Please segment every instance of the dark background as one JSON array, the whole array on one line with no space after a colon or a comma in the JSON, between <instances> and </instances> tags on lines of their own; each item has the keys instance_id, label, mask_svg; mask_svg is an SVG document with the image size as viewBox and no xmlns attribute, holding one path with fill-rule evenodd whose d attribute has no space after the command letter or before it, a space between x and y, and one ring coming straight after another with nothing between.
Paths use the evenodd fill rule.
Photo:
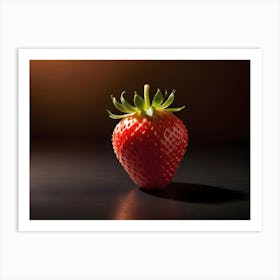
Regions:
<instances>
[{"instance_id":1,"label":"dark background","mask_svg":"<svg viewBox=\"0 0 280 280\"><path fill-rule=\"evenodd\" d=\"M92 61L34 60L30 62L31 142L31 204L30 211L31 219L250 219L250 61ZM150 97L154 94L157 88L170 91L176 89L174 107L185 105L187 109L175 114L185 122L190 136L188 151L172 183L165 191L149 193L141 191L133 183L115 158L111 144L112 132L118 121L109 118L105 109L117 112L112 105L110 95L120 96L121 91L126 90L127 100L132 101L134 90L142 94L145 82L151 84Z\"/></svg>"}]
</instances>

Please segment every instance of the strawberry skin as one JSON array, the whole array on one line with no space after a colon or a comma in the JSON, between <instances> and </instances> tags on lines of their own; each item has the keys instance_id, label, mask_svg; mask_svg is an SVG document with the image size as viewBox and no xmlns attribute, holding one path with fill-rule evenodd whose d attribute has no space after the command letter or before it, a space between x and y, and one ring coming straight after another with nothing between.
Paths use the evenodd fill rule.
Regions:
<instances>
[{"instance_id":1,"label":"strawberry skin","mask_svg":"<svg viewBox=\"0 0 280 280\"><path fill-rule=\"evenodd\" d=\"M147 116L143 117L139 117L131 116L120 121L114 129L112 140L114 151L121 164L134 182L139 186L145 189L161 189L165 187L169 184L177 169L186 151L188 140L188 135L186 127L181 120L169 112L159 111L152 117Z\"/></svg>"}]
</instances>

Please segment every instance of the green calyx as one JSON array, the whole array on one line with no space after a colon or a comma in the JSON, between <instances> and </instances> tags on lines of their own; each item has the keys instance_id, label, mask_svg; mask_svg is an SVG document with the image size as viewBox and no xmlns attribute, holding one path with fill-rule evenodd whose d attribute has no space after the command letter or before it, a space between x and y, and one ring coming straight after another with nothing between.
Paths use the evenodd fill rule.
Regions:
<instances>
[{"instance_id":1,"label":"green calyx","mask_svg":"<svg viewBox=\"0 0 280 280\"><path fill-rule=\"evenodd\" d=\"M134 115L139 115L144 114L152 117L155 111L177 112L185 108L185 106L178 108L168 108L173 103L175 90L172 90L169 96L165 100L159 88L150 103L149 90L150 86L146 83L144 86L144 98L143 98L135 92L134 99L134 106L130 104L125 100L124 95L125 92L122 92L120 99L121 102L118 102L115 97L111 96L113 104L118 110L125 114L119 115L114 114L107 110L109 117L115 119L119 119L127 117ZM165 95L167 97L167 90Z\"/></svg>"}]
</instances>

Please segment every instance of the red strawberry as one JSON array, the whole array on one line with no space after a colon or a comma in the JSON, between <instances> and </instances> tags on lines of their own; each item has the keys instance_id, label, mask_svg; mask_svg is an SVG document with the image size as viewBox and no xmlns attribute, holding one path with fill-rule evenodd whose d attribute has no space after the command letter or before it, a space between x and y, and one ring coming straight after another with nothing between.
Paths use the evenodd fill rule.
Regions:
<instances>
[{"instance_id":1,"label":"red strawberry","mask_svg":"<svg viewBox=\"0 0 280 280\"><path fill-rule=\"evenodd\" d=\"M112 100L116 108L127 114L121 115L116 115L108 111L111 118L118 119L123 118L116 126L113 133L112 140L114 151L118 159L126 171L134 182L141 187L147 189L161 189L165 187L169 184L177 169L185 153L188 142L188 135L187 130L183 122L171 113L179 111L184 108L168 108L174 100L174 89L165 102L159 88L154 96L151 106L149 98L149 85L144 85L144 99L135 93L134 100L135 107L129 104L124 98L124 92L121 94L121 104L112 96Z\"/></svg>"}]
</instances>

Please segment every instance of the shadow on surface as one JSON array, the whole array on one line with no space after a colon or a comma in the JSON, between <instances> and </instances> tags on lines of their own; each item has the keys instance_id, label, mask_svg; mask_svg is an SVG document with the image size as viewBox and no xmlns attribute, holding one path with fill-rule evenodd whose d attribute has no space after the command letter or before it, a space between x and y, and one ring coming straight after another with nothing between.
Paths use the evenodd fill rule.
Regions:
<instances>
[{"instance_id":1,"label":"shadow on surface","mask_svg":"<svg viewBox=\"0 0 280 280\"><path fill-rule=\"evenodd\" d=\"M188 202L193 203L197 203L214 204L240 200L249 200L249 194L239 191L218 187L197 184L183 183L171 183L166 189L159 191L152 191L141 189L143 192L159 197L167 199Z\"/></svg>"}]
</instances>

